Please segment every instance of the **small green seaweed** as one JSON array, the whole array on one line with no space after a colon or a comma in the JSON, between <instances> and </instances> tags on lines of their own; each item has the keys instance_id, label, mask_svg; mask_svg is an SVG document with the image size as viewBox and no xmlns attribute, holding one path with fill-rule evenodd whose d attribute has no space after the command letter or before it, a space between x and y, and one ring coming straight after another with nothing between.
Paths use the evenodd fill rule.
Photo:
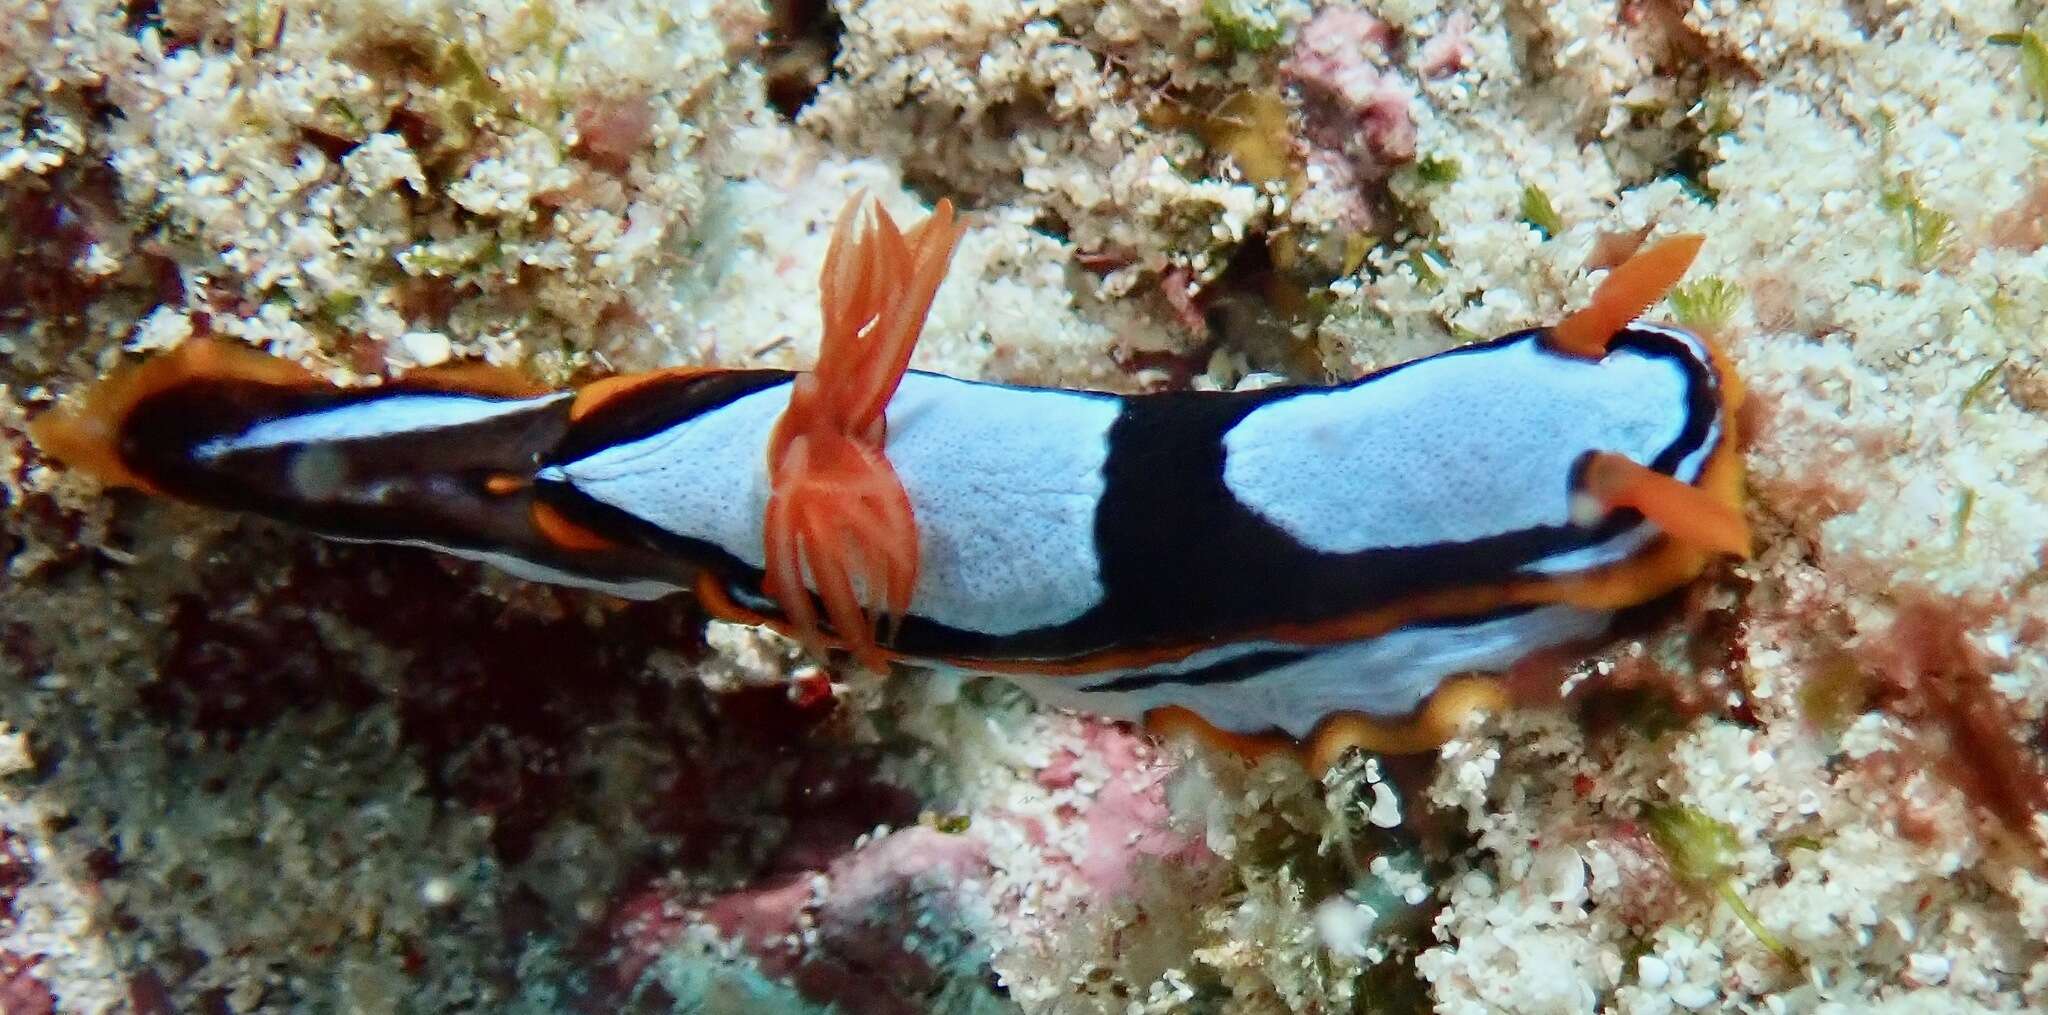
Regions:
<instances>
[{"instance_id":1,"label":"small green seaweed","mask_svg":"<svg viewBox=\"0 0 2048 1015\"><path fill-rule=\"evenodd\" d=\"M552 3L535 3L526 10L528 17L527 26L531 32L531 38L522 41L522 45L541 45L553 39L560 23L555 7Z\"/></svg>"},{"instance_id":2,"label":"small green seaweed","mask_svg":"<svg viewBox=\"0 0 2048 1015\"><path fill-rule=\"evenodd\" d=\"M2028 28L2019 32L1994 34L1987 40L1993 46L2017 48L2021 77L2030 94L2039 102L2048 103L2048 44L2034 28Z\"/></svg>"},{"instance_id":3,"label":"small green seaweed","mask_svg":"<svg viewBox=\"0 0 2048 1015\"><path fill-rule=\"evenodd\" d=\"M1461 163L1455 158L1431 154L1422 158L1416 164L1417 175L1424 183L1441 185L1455 182L1460 178L1462 170Z\"/></svg>"},{"instance_id":4,"label":"small green seaweed","mask_svg":"<svg viewBox=\"0 0 2048 1015\"><path fill-rule=\"evenodd\" d=\"M1901 217L1905 235L1905 250L1915 269L1925 271L1937 263L1955 242L1957 233L1952 215L1929 206L1921 197L1916 185L1909 175L1902 175L1880 193L1880 207Z\"/></svg>"},{"instance_id":5,"label":"small green seaweed","mask_svg":"<svg viewBox=\"0 0 2048 1015\"><path fill-rule=\"evenodd\" d=\"M258 1L243 4L236 20L237 41L251 52L258 53L273 49L280 44L287 25L288 11L280 6L274 8L269 4Z\"/></svg>"},{"instance_id":6,"label":"small green seaweed","mask_svg":"<svg viewBox=\"0 0 2048 1015\"><path fill-rule=\"evenodd\" d=\"M330 96L320 103L319 108L332 113L348 127L351 139L359 139L367 136L370 132L364 122L338 97Z\"/></svg>"},{"instance_id":7,"label":"small green seaweed","mask_svg":"<svg viewBox=\"0 0 2048 1015\"><path fill-rule=\"evenodd\" d=\"M2002 357L1982 372L1965 391L1958 408L1958 415L1966 415L2004 369L2009 357Z\"/></svg>"},{"instance_id":8,"label":"small green seaweed","mask_svg":"<svg viewBox=\"0 0 2048 1015\"><path fill-rule=\"evenodd\" d=\"M1699 116L1704 135L1709 138L1733 133L1739 125L1741 117L1740 108L1731 87L1721 82L1714 82L1708 86L1695 109Z\"/></svg>"},{"instance_id":9,"label":"small green seaweed","mask_svg":"<svg viewBox=\"0 0 2048 1015\"><path fill-rule=\"evenodd\" d=\"M1344 236L1342 258L1342 277L1356 274L1365 263L1372 250L1377 244L1376 237L1366 233L1349 233Z\"/></svg>"},{"instance_id":10,"label":"small green seaweed","mask_svg":"<svg viewBox=\"0 0 2048 1015\"><path fill-rule=\"evenodd\" d=\"M1538 230L1547 241L1563 231L1564 225L1562 219L1547 194L1535 184L1527 184L1523 189L1520 202L1520 213L1523 220Z\"/></svg>"},{"instance_id":11,"label":"small green seaweed","mask_svg":"<svg viewBox=\"0 0 2048 1015\"><path fill-rule=\"evenodd\" d=\"M1822 841L1816 837L1808 835L1799 835L1788 838L1783 845L1789 850L1820 851L1823 847Z\"/></svg>"},{"instance_id":12,"label":"small green seaweed","mask_svg":"<svg viewBox=\"0 0 2048 1015\"><path fill-rule=\"evenodd\" d=\"M1639 981L1640 969L1640 959L1655 953L1655 943L1652 939L1641 937L1631 937L1622 953L1622 977L1620 985L1633 985Z\"/></svg>"},{"instance_id":13,"label":"small green seaweed","mask_svg":"<svg viewBox=\"0 0 2048 1015\"><path fill-rule=\"evenodd\" d=\"M442 80L459 87L458 99L451 104L450 116L457 122L448 126L466 126L478 122L478 113L490 113L527 127L548 133L559 154L563 147L561 138L521 113L510 94L505 91L466 45L453 43L444 51L440 69Z\"/></svg>"},{"instance_id":14,"label":"small green seaweed","mask_svg":"<svg viewBox=\"0 0 2048 1015\"><path fill-rule=\"evenodd\" d=\"M1841 734L1870 704L1872 679L1849 653L1837 647L1824 650L1819 664L1798 689L1796 699L1801 716L1816 729L1832 736Z\"/></svg>"},{"instance_id":15,"label":"small green seaweed","mask_svg":"<svg viewBox=\"0 0 2048 1015\"><path fill-rule=\"evenodd\" d=\"M1432 287L1440 285L1443 280L1437 266L1444 263L1442 256L1432 249L1418 249L1411 252L1406 263L1411 267L1420 283Z\"/></svg>"},{"instance_id":16,"label":"small green seaweed","mask_svg":"<svg viewBox=\"0 0 2048 1015\"><path fill-rule=\"evenodd\" d=\"M474 100L487 105L495 105L500 93L496 82L466 46L460 43L454 43L446 50L448 75L467 89Z\"/></svg>"},{"instance_id":17,"label":"small green seaweed","mask_svg":"<svg viewBox=\"0 0 2048 1015\"><path fill-rule=\"evenodd\" d=\"M363 298L355 293L338 291L327 294L319 303L316 314L319 319L331 326L336 326L345 317L361 308L364 302Z\"/></svg>"},{"instance_id":18,"label":"small green seaweed","mask_svg":"<svg viewBox=\"0 0 2048 1015\"><path fill-rule=\"evenodd\" d=\"M1921 196L1915 178L1907 171L1890 176L1889 167L1895 148L1896 121L1889 111L1881 108L1874 115L1877 130L1878 160L1882 182L1879 198L1879 206L1889 213L1900 216L1904 227L1904 248L1915 269L1925 271L1937 261L1955 241L1956 233L1953 217L1928 205Z\"/></svg>"},{"instance_id":19,"label":"small green seaweed","mask_svg":"<svg viewBox=\"0 0 2048 1015\"><path fill-rule=\"evenodd\" d=\"M1204 115L1192 125L1211 150L1234 159L1248 180L1261 184L1283 185L1300 173L1292 151L1288 107L1278 89L1248 89L1231 94L1212 112Z\"/></svg>"},{"instance_id":20,"label":"small green seaweed","mask_svg":"<svg viewBox=\"0 0 2048 1015\"><path fill-rule=\"evenodd\" d=\"M1791 967L1799 965L1798 956L1763 925L1736 889L1734 854L1740 846L1734 829L1697 809L1680 804L1653 806L1645 816L1650 835L1670 864L1675 877L1692 887L1712 890L1763 945Z\"/></svg>"},{"instance_id":21,"label":"small green seaweed","mask_svg":"<svg viewBox=\"0 0 2048 1015\"><path fill-rule=\"evenodd\" d=\"M1254 0L1204 0L1203 14L1214 28L1218 37L1232 49L1241 52L1263 52L1277 46L1283 37L1283 27L1271 8Z\"/></svg>"},{"instance_id":22,"label":"small green seaweed","mask_svg":"<svg viewBox=\"0 0 2048 1015\"><path fill-rule=\"evenodd\" d=\"M1744 298L1744 292L1740 286L1718 276L1710 275L1674 288L1668 298L1677 322L1696 332L1707 334L1723 331L1733 319Z\"/></svg>"},{"instance_id":23,"label":"small green seaweed","mask_svg":"<svg viewBox=\"0 0 2048 1015\"><path fill-rule=\"evenodd\" d=\"M1678 879L1689 884L1700 885L1731 878L1735 872L1733 855L1739 848L1739 841L1733 828L1692 807L1680 804L1652 806L1646 817L1651 836L1665 856Z\"/></svg>"},{"instance_id":24,"label":"small green seaweed","mask_svg":"<svg viewBox=\"0 0 2048 1015\"><path fill-rule=\"evenodd\" d=\"M1958 549L1963 548L1967 535L1967 529L1975 510L1977 499L1977 492L1972 488L1965 487L1959 497L1952 521L1952 530L1953 546Z\"/></svg>"},{"instance_id":25,"label":"small green seaweed","mask_svg":"<svg viewBox=\"0 0 2048 1015\"><path fill-rule=\"evenodd\" d=\"M1953 244L1956 238L1953 217L1947 213L1927 208L1924 204L1916 204L1907 208L1908 222L1909 252L1915 267L1924 270L1933 265Z\"/></svg>"},{"instance_id":26,"label":"small green seaweed","mask_svg":"<svg viewBox=\"0 0 2048 1015\"><path fill-rule=\"evenodd\" d=\"M2000 327L2007 327L2014 323L2012 313L2018 302L2007 292L2002 284L1997 284L1986 298L1985 303L1991 323Z\"/></svg>"}]
</instances>

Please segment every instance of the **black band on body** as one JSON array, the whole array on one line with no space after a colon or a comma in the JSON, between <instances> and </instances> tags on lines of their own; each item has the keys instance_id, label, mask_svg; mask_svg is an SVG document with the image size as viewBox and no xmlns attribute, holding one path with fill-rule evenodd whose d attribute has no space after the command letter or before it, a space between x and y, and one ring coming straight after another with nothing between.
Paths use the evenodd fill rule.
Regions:
<instances>
[{"instance_id":1,"label":"black band on body","mask_svg":"<svg viewBox=\"0 0 2048 1015\"><path fill-rule=\"evenodd\" d=\"M1532 562L1601 544L1643 523L1635 511L1616 512L1592 529L1567 524L1515 530L1467 541L1327 553L1308 548L1237 500L1224 484L1224 436L1255 409L1283 399L1333 390L1321 387L1294 387L1242 393L1172 392L1126 398L1110 433L1106 483L1094 525L1105 596L1097 608L1067 624L1012 635L988 636L917 621L906 623L897 649L913 654L1063 660L1111 650L1219 644L1271 627L1339 621L1433 592L1503 583ZM1688 344L1672 336L1632 328L1618 336L1612 345L1680 364L1687 378L1686 420L1679 435L1652 460L1651 467L1668 474L1704 446L1720 402L1713 375ZM1539 337L1530 330L1440 355L1473 355ZM1349 383L1364 385L1414 365L1408 362Z\"/></svg>"},{"instance_id":2,"label":"black band on body","mask_svg":"<svg viewBox=\"0 0 2048 1015\"><path fill-rule=\"evenodd\" d=\"M1437 591L1502 583L1535 561L1601 544L1643 523L1634 511L1617 512L1592 529L1560 524L1505 532L1467 541L1328 554L1306 547L1235 499L1223 479L1225 435L1255 409L1284 399L1333 390L1325 387L1289 387L1250 392L1172 392L1125 397L1109 432L1109 453L1093 528L1105 595L1095 608L1065 624L995 636L951 627L914 615L904 619L891 649L912 657L1069 662L1106 651L1224 644L1270 627L1339 621ZM789 377L780 370L687 376L627 393L577 423L556 462L650 434ZM558 483L542 483L538 492L550 503L600 532L627 533L650 548L680 555L715 574L737 601L762 602L762 573L713 544L678 536ZM1687 379L1685 426L1649 467L1671 474L1709 440L1720 402L1715 377L1693 348L1676 336L1628 328L1611 345L1680 364ZM1439 355L1476 355L1518 342L1539 341L1541 332L1525 331ZM1413 366L1419 360L1363 377L1341 387L1360 386Z\"/></svg>"}]
</instances>

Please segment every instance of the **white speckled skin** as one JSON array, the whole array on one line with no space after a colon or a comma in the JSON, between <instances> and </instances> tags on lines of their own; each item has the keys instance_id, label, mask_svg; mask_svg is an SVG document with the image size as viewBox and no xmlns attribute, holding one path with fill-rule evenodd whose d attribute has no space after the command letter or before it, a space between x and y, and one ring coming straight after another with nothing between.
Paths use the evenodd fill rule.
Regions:
<instances>
[{"instance_id":1,"label":"white speckled skin","mask_svg":"<svg viewBox=\"0 0 2048 1015\"><path fill-rule=\"evenodd\" d=\"M889 405L888 455L912 502L921 538L922 567L912 601L918 616L959 629L997 636L1064 623L1096 606L1103 594L1094 540L1095 509L1104 489L1102 469L1119 403L1109 396L978 384L930 374L911 373ZM762 522L769 493L765 443L788 400L789 385L781 384L752 393L658 433L541 472L541 479L567 481L589 496L683 537L710 542L751 567L763 564Z\"/></svg>"},{"instance_id":2,"label":"white speckled skin","mask_svg":"<svg viewBox=\"0 0 2048 1015\"><path fill-rule=\"evenodd\" d=\"M1362 385L1304 394L1256 409L1226 435L1225 483L1238 500L1306 546L1327 553L1469 541L1510 530L1569 525L1573 463L1589 451L1614 451L1645 465L1680 435L1686 424L1686 376L1678 363L1622 348L1597 363L1556 355L1532 338L1471 354L1443 356L1417 362ZM1592 567L1632 554L1643 539L1620 538L1574 554L1567 567ZM1683 464L1676 478L1689 482L1696 478L1704 452ZM1541 561L1530 569L1548 572L1553 561Z\"/></svg>"},{"instance_id":3,"label":"white speckled skin","mask_svg":"<svg viewBox=\"0 0 2048 1015\"><path fill-rule=\"evenodd\" d=\"M1320 647L1313 655L1239 679L1210 683L1162 683L1132 691L1089 690L1122 674L1092 675L1086 678L1013 678L1042 702L1134 721L1153 709L1175 705L1192 710L1222 730L1251 734L1279 729L1297 738L1306 738L1324 717L1343 711L1391 719L1408 715L1424 703L1445 678L1466 672L1500 672L1536 650L1595 638L1606 630L1612 613L1565 606L1552 606L1517 614L1478 619L1469 623L1405 627L1375 638ZM1293 646L1248 642L1204 652L1161 670L1189 670L1259 651Z\"/></svg>"}]
</instances>

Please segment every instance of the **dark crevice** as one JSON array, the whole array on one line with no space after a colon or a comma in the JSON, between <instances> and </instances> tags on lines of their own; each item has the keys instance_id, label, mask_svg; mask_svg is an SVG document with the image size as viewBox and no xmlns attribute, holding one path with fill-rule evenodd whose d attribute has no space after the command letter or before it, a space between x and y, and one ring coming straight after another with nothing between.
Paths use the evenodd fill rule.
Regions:
<instances>
[{"instance_id":1,"label":"dark crevice","mask_svg":"<svg viewBox=\"0 0 2048 1015\"><path fill-rule=\"evenodd\" d=\"M138 34L146 29L165 30L159 1L155 0L131 0L123 6L124 26L131 34Z\"/></svg>"},{"instance_id":2,"label":"dark crevice","mask_svg":"<svg viewBox=\"0 0 2048 1015\"><path fill-rule=\"evenodd\" d=\"M785 118L794 121L822 87L839 52L844 25L827 0L780 0L774 3L768 44L764 56L767 99Z\"/></svg>"},{"instance_id":3,"label":"dark crevice","mask_svg":"<svg viewBox=\"0 0 2048 1015\"><path fill-rule=\"evenodd\" d=\"M1235 252L1223 273L1206 288L1201 309L1211 345L1241 353L1251 370L1284 376L1295 381L1315 383L1327 380L1326 369L1313 345L1296 334L1297 325L1318 321L1323 310L1311 294L1325 289L1332 279L1304 257L1276 257L1276 247L1292 242L1287 236L1253 230Z\"/></svg>"}]
</instances>

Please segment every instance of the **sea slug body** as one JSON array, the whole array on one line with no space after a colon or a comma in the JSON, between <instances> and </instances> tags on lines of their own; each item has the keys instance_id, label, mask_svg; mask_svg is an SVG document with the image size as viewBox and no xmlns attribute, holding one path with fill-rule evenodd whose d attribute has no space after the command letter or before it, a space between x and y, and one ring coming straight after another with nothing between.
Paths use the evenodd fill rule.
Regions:
<instances>
[{"instance_id":1,"label":"sea slug body","mask_svg":"<svg viewBox=\"0 0 2048 1015\"><path fill-rule=\"evenodd\" d=\"M1499 700L1484 678L1536 653L1600 637L1614 613L1689 583L1716 554L1747 552L1734 418L1742 388L1709 342L1675 327L1634 321L1684 273L1698 239L1667 239L1614 270L1589 307L1555 326L1512 333L1329 387L1126 395L988 384L905 369L960 228L944 202L923 224L902 233L880 210L842 215L823 272L826 336L813 371L687 368L613 378L574 392L540 392L476 370L428 370L376 388L335 389L282 362L204 338L128 368L35 422L36 440L56 457L104 479L208 505L272 516L338 538L422 545L493 563L521 576L647 598L692 591L716 615L773 628L877 666L896 661L1011 677L1056 704L1202 732L1245 751L1299 742L1318 765L1346 746L1413 751L1441 741L1465 709Z\"/></svg>"}]
</instances>

